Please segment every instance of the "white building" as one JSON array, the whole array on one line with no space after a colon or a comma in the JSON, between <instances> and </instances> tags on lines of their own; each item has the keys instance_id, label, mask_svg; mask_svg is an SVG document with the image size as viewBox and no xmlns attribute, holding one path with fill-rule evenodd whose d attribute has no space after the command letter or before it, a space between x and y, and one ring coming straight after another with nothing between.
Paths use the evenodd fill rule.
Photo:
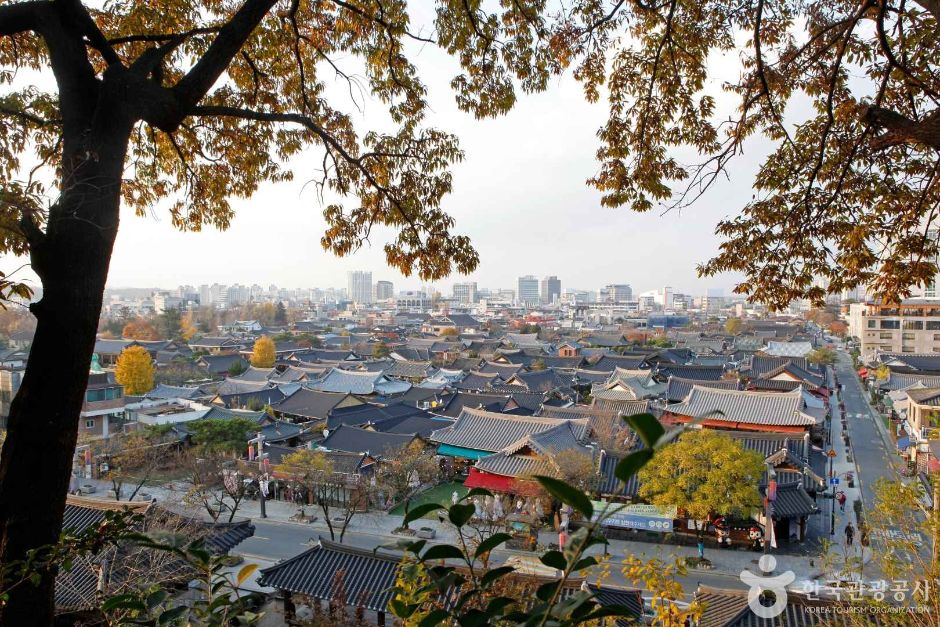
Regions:
<instances>
[{"instance_id":1,"label":"white building","mask_svg":"<svg viewBox=\"0 0 940 627\"><path fill-rule=\"evenodd\" d=\"M350 271L347 275L348 282L347 293L350 300L358 304L371 304L372 300L372 273L363 271Z\"/></svg>"}]
</instances>

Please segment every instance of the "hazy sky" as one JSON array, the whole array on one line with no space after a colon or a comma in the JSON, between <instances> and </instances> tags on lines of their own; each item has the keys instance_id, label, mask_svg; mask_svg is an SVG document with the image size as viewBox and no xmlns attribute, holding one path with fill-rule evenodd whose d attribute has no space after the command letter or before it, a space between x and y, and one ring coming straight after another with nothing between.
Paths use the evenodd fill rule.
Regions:
<instances>
[{"instance_id":1,"label":"hazy sky","mask_svg":"<svg viewBox=\"0 0 940 627\"><path fill-rule=\"evenodd\" d=\"M599 194L584 184L598 169L594 156L597 145L596 133L605 118L605 103L590 105L584 101L578 84L569 77L559 79L545 94L523 97L509 116L480 122L457 110L448 84L454 70L452 61L431 47L416 51L415 59L430 89L430 101L434 111L429 122L458 135L467 158L454 169L454 193L445 200L445 208L456 220L455 232L469 234L482 257L478 270L467 278L457 275L436 284L447 293L453 281L474 280L482 287L515 287L518 275L558 275L564 287L595 289L608 283L630 283L636 292L668 285L677 290L700 294L708 288L723 288L728 295L737 277L696 278L695 265L714 254L719 243L713 228L720 219L737 211L751 195L750 185L763 146L759 145L734 164L733 179L717 185L691 209L662 216L657 212L641 215L626 209L613 210L600 207ZM178 233L171 225L168 214L157 207L144 219L125 209L110 269L109 285L145 287L211 283L274 284L285 287L344 286L346 270L372 270L374 280L393 280L396 290L420 286L418 278L406 278L386 266L382 249L388 233L374 229L372 245L342 260L324 252L318 242L325 227L314 186L306 185L319 161L315 147L306 158L297 160L296 182L263 187L251 200L235 201L237 215L227 232ZM738 63L719 59L713 64L721 78L736 78ZM365 102L362 129L383 113L379 102ZM8 271L24 262L8 256L0 259L0 269ZM732 101L722 96L718 103L727 113ZM711 91L719 95L716 81Z\"/></svg>"}]
</instances>

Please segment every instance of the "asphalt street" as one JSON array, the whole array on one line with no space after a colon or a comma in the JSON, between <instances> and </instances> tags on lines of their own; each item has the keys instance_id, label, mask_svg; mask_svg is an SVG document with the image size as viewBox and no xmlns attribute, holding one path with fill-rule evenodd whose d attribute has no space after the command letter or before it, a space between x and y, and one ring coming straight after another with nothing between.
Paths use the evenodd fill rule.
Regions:
<instances>
[{"instance_id":1,"label":"asphalt street","mask_svg":"<svg viewBox=\"0 0 940 627\"><path fill-rule=\"evenodd\" d=\"M314 545L321 535L329 541L329 534L323 535L320 529L284 522L254 519L255 535L241 543L235 552L244 556L247 562L255 560L263 567L280 560L292 557ZM699 584L730 589L748 589L738 578L727 574L693 570L683 577L678 578L687 594L687 601ZM344 538L344 544L370 549L395 542L392 538L376 535L354 532L347 532ZM626 580L618 568L610 568L609 576L603 580L606 585L622 587L637 587L631 582ZM494 562L501 563L513 553L498 550L494 555ZM589 580L594 582L600 573L598 569L592 569L589 575ZM613 556L614 561L622 560L622 556ZM756 563L752 570L759 573Z\"/></svg>"},{"instance_id":2,"label":"asphalt street","mask_svg":"<svg viewBox=\"0 0 940 627\"><path fill-rule=\"evenodd\" d=\"M861 386L853 371L851 359L845 352L839 351L837 363L835 367L840 383L844 384L843 400L848 420L848 428L858 473L860 490L864 507L869 508L873 505L875 497L874 486L878 479L897 480L897 475L892 466L893 460L897 459L894 451L887 448L886 443L875 421L882 419L875 414L867 400L867 393Z\"/></svg>"}]
</instances>

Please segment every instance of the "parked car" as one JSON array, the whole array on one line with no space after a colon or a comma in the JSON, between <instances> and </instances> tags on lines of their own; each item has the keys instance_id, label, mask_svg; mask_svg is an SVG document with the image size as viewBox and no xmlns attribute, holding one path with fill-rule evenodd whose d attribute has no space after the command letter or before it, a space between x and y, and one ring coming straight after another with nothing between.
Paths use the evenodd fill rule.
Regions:
<instances>
[{"instance_id":1,"label":"parked car","mask_svg":"<svg viewBox=\"0 0 940 627\"><path fill-rule=\"evenodd\" d=\"M88 494L96 493L96 487L92 484L83 484L79 490L80 495Z\"/></svg>"}]
</instances>

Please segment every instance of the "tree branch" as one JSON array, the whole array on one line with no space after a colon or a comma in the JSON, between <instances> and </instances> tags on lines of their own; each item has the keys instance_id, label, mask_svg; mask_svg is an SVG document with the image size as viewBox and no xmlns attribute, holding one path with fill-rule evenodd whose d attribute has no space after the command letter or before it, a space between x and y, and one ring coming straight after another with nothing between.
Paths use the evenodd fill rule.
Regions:
<instances>
[{"instance_id":1,"label":"tree branch","mask_svg":"<svg viewBox=\"0 0 940 627\"><path fill-rule=\"evenodd\" d=\"M246 0L242 6L225 25L221 27L218 34L205 53L193 67L172 89L182 105L182 111L177 125L210 89L229 65L231 61L239 52L253 31L272 7L276 4L276 0Z\"/></svg>"},{"instance_id":2,"label":"tree branch","mask_svg":"<svg viewBox=\"0 0 940 627\"><path fill-rule=\"evenodd\" d=\"M113 49L86 8L80 0L57 0L58 4L62 9L67 17L74 21L79 27L81 32L87 37L91 46L100 53L108 65L121 65L121 60Z\"/></svg>"},{"instance_id":3,"label":"tree branch","mask_svg":"<svg viewBox=\"0 0 940 627\"><path fill-rule=\"evenodd\" d=\"M940 25L940 0L913 0L919 5L930 13Z\"/></svg>"},{"instance_id":4,"label":"tree branch","mask_svg":"<svg viewBox=\"0 0 940 627\"><path fill-rule=\"evenodd\" d=\"M8 36L31 30L38 30L42 13L48 11L53 5L49 0L35 0L35 1L6 4L0 7L0 36Z\"/></svg>"},{"instance_id":5,"label":"tree branch","mask_svg":"<svg viewBox=\"0 0 940 627\"><path fill-rule=\"evenodd\" d=\"M862 109L862 121L867 125L887 132L874 138L871 146L877 150L901 144L918 143L940 150L940 109L936 109L922 120L918 121L892 110L872 105Z\"/></svg>"}]
</instances>

